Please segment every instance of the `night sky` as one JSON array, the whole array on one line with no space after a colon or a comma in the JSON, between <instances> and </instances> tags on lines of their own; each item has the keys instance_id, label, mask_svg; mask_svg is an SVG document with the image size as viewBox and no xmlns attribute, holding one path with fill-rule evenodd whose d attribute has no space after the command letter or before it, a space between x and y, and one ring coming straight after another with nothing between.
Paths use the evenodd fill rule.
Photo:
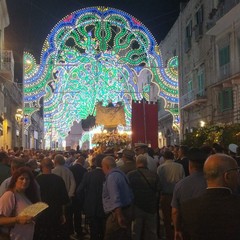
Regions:
<instances>
[{"instance_id":1,"label":"night sky","mask_svg":"<svg viewBox=\"0 0 240 240\"><path fill-rule=\"evenodd\" d=\"M130 14L142 22L152 33L158 43L163 39L179 15L179 8L181 0L16 0L7 0L10 21L10 25L6 28L5 37L5 49L13 49L15 64L15 78L21 83L22 70L22 54L23 50L27 50L33 54L39 63L42 46L45 39L57 22L67 15L76 10L83 8L94 6L105 6L119 9Z\"/></svg>"}]
</instances>

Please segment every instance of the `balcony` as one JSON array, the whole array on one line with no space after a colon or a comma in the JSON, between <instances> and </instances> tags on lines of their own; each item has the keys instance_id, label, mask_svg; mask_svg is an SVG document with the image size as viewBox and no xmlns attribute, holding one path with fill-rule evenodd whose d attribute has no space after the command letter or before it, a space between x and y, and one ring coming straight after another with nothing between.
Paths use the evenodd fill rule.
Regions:
<instances>
[{"instance_id":1,"label":"balcony","mask_svg":"<svg viewBox=\"0 0 240 240\"><path fill-rule=\"evenodd\" d=\"M180 98L180 109L183 110L193 107L193 106L201 104L207 102L207 98L205 93L202 89L202 91L200 91L196 89L197 90L193 90L187 93L181 97Z\"/></svg>"},{"instance_id":2,"label":"balcony","mask_svg":"<svg viewBox=\"0 0 240 240\"><path fill-rule=\"evenodd\" d=\"M13 55L12 51L8 50L2 50L0 53L0 72L3 77L9 80L13 81L14 77L14 62Z\"/></svg>"},{"instance_id":3,"label":"balcony","mask_svg":"<svg viewBox=\"0 0 240 240\"><path fill-rule=\"evenodd\" d=\"M229 27L238 19L239 19L240 5L240 0L221 0L217 8L213 8L209 15L209 20L206 26L208 30L207 34L216 36L217 35Z\"/></svg>"},{"instance_id":4,"label":"balcony","mask_svg":"<svg viewBox=\"0 0 240 240\"><path fill-rule=\"evenodd\" d=\"M231 74L230 63L229 63L227 64L226 64L220 67L219 72L219 80L223 80L229 78Z\"/></svg>"}]
</instances>

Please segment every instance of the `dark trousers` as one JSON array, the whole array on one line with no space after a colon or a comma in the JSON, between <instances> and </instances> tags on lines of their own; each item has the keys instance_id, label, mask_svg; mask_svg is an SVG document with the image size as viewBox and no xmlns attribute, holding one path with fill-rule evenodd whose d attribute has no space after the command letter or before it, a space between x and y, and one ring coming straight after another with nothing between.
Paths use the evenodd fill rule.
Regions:
<instances>
[{"instance_id":1,"label":"dark trousers","mask_svg":"<svg viewBox=\"0 0 240 240\"><path fill-rule=\"evenodd\" d=\"M163 216L163 220L165 229L166 236L166 240L173 240L174 238L174 233L172 225L172 221L171 212L172 208L171 207L172 195L161 195L160 201L160 205L162 212Z\"/></svg>"},{"instance_id":2,"label":"dark trousers","mask_svg":"<svg viewBox=\"0 0 240 240\"><path fill-rule=\"evenodd\" d=\"M123 215L125 218L127 222L127 227L125 228L120 227L116 216L114 212L110 214L107 218L106 223L106 228L105 233L104 240L131 240L131 224L133 217L133 208L131 205L130 207L123 209L122 210Z\"/></svg>"},{"instance_id":3,"label":"dark trousers","mask_svg":"<svg viewBox=\"0 0 240 240\"><path fill-rule=\"evenodd\" d=\"M93 240L102 240L104 239L105 225L106 220L105 217L102 217L94 216L92 217L88 217L90 230L90 239Z\"/></svg>"},{"instance_id":4,"label":"dark trousers","mask_svg":"<svg viewBox=\"0 0 240 240\"><path fill-rule=\"evenodd\" d=\"M51 225L45 224L40 224L36 223L35 227L34 236L33 240L69 240L67 232L66 225L56 224ZM46 222L47 224L47 219Z\"/></svg>"},{"instance_id":5,"label":"dark trousers","mask_svg":"<svg viewBox=\"0 0 240 240\"><path fill-rule=\"evenodd\" d=\"M75 234L81 235L82 233L82 205L80 201L76 198L72 198L72 203L69 208L69 233L72 234L75 232L77 233Z\"/></svg>"}]
</instances>

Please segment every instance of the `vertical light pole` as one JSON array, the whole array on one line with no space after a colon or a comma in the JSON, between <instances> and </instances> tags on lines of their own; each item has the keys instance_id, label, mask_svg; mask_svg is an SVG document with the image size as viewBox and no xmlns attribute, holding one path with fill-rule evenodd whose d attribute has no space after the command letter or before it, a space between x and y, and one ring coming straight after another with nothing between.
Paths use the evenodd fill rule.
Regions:
<instances>
[{"instance_id":1,"label":"vertical light pole","mask_svg":"<svg viewBox=\"0 0 240 240\"><path fill-rule=\"evenodd\" d=\"M21 147L22 145L22 139L23 123L23 110L20 108L18 108L15 115L16 120L19 128L18 141L18 147Z\"/></svg>"}]
</instances>

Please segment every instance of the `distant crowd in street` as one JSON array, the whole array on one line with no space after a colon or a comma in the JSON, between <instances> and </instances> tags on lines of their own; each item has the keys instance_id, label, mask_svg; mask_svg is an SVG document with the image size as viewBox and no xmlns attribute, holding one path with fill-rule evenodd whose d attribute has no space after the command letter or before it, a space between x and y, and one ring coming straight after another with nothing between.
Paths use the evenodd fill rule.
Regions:
<instances>
[{"instance_id":1,"label":"distant crowd in street","mask_svg":"<svg viewBox=\"0 0 240 240\"><path fill-rule=\"evenodd\" d=\"M173 240L236 240L240 238L240 148L235 144L230 144L226 150L219 144L215 143L211 146L190 147L183 145L168 146L160 149L153 149L144 143L135 143L132 148L114 149L106 149L101 152L93 150L83 151L79 149L69 151L22 149L15 148L7 151L0 149L0 239L23 240L53 240L86 239L86 234L90 235L90 240L156 240L160 239ZM20 214L26 207L38 202L46 202L49 206L37 216L32 216Z\"/></svg>"}]
</instances>

